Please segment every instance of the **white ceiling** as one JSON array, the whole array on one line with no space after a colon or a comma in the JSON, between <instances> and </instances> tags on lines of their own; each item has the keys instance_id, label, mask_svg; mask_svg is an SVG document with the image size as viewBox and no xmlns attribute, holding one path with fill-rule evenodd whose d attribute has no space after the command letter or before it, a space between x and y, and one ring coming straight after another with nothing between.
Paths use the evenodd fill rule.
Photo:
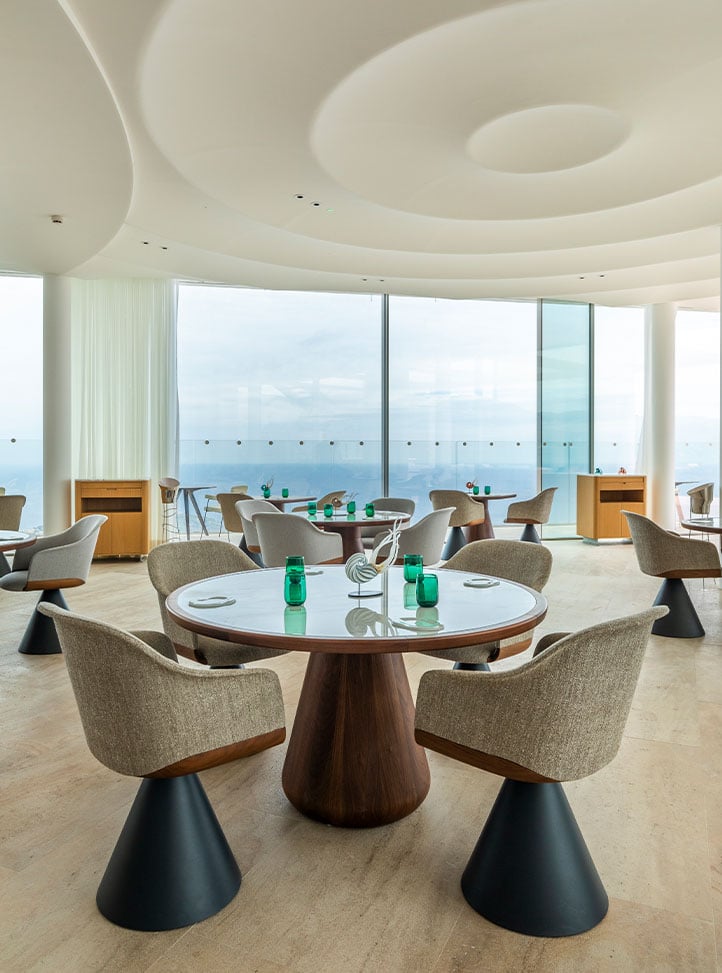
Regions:
<instances>
[{"instance_id":1,"label":"white ceiling","mask_svg":"<svg viewBox=\"0 0 722 973\"><path fill-rule=\"evenodd\" d=\"M466 297L553 297L613 304L676 303L719 308L722 207L722 2L714 0L405 0L0 0L0 270L92 276L167 276L269 287Z\"/></svg>"}]
</instances>

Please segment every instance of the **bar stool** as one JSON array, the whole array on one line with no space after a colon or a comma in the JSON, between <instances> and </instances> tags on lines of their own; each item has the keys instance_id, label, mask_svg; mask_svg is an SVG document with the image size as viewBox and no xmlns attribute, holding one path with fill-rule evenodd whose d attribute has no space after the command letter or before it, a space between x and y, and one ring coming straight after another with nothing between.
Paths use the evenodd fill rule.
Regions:
<instances>
[{"instance_id":1,"label":"bar stool","mask_svg":"<svg viewBox=\"0 0 722 973\"><path fill-rule=\"evenodd\" d=\"M180 535L177 523L177 499L179 480L167 476L159 481L163 514L162 527L162 541L178 540Z\"/></svg>"}]
</instances>

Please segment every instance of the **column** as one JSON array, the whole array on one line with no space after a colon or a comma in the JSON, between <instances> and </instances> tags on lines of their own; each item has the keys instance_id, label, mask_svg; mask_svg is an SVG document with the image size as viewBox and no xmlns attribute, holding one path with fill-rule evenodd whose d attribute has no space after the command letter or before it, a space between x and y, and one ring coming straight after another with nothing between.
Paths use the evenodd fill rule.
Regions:
<instances>
[{"instance_id":1,"label":"column","mask_svg":"<svg viewBox=\"0 0 722 973\"><path fill-rule=\"evenodd\" d=\"M43 529L46 535L68 528L71 522L71 493L72 461L71 398L72 394L71 371L71 278L46 275L44 279L43 301Z\"/></svg>"},{"instance_id":2,"label":"column","mask_svg":"<svg viewBox=\"0 0 722 973\"><path fill-rule=\"evenodd\" d=\"M645 420L647 429L647 515L665 529L675 529L674 489L675 473L675 328L676 308L675 304L659 304L646 307L645 318L647 343Z\"/></svg>"}]
</instances>

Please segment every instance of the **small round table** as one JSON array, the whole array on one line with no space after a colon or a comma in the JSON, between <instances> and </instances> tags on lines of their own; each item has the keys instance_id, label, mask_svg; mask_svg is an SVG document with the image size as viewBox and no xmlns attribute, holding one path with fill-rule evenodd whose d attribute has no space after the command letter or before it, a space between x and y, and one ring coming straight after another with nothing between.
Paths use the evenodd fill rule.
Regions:
<instances>
[{"instance_id":1,"label":"small round table","mask_svg":"<svg viewBox=\"0 0 722 973\"><path fill-rule=\"evenodd\" d=\"M410 514L401 512L376 510L374 517L367 517L363 511L353 514L338 512L331 517L325 517L322 511L308 518L313 523L317 526L328 531L341 533L343 548L343 558L345 562L354 553L364 553L362 538L362 528L371 526L376 527L380 530L392 527L397 520L405 523L410 520Z\"/></svg>"},{"instance_id":2,"label":"small round table","mask_svg":"<svg viewBox=\"0 0 722 973\"><path fill-rule=\"evenodd\" d=\"M283 769L282 784L289 801L306 816L337 826L368 827L390 823L411 813L424 799L431 783L425 753L414 741L414 705L401 653L477 644L509 637L532 629L547 613L546 599L534 590L503 579L489 588L468 588L469 572L439 571L439 600L436 608L415 608L413 586L404 582L402 568L392 567L373 583L383 585L383 597L373 610L347 596L352 587L341 566L308 569L306 605L289 608L283 600L284 569L250 571L208 579L178 589L167 600L167 610L176 623L200 634L246 644L309 652L310 656ZM211 598L232 602L212 608L195 607Z\"/></svg>"},{"instance_id":3,"label":"small round table","mask_svg":"<svg viewBox=\"0 0 722 973\"><path fill-rule=\"evenodd\" d=\"M718 517L712 518L686 519L680 521L680 526L689 531L693 531L711 534L722 535L722 518Z\"/></svg>"},{"instance_id":4,"label":"small round table","mask_svg":"<svg viewBox=\"0 0 722 973\"><path fill-rule=\"evenodd\" d=\"M469 536L469 540L488 539L493 539L495 535L489 512L488 501L493 500L513 499L518 495L515 493L493 494L484 494L480 492L479 494L468 493L471 499L482 504L484 508L484 521L480 524L468 528ZM470 536L473 530L474 536Z\"/></svg>"},{"instance_id":5,"label":"small round table","mask_svg":"<svg viewBox=\"0 0 722 973\"><path fill-rule=\"evenodd\" d=\"M4 552L18 549L30 546L37 540L37 535L33 532L0 529L0 577L10 573L11 569Z\"/></svg>"}]
</instances>

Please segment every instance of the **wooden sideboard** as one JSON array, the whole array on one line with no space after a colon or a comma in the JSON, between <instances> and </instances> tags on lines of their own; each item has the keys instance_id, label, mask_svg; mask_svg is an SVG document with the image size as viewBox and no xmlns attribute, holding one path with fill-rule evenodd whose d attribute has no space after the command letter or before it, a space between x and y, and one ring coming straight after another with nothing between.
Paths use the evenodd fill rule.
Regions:
<instances>
[{"instance_id":1,"label":"wooden sideboard","mask_svg":"<svg viewBox=\"0 0 722 973\"><path fill-rule=\"evenodd\" d=\"M109 519L101 526L95 551L95 558L116 556L139 557L146 556L149 550L150 524L150 480L76 480L75 485L75 519L91 514L104 514Z\"/></svg>"},{"instance_id":2,"label":"wooden sideboard","mask_svg":"<svg viewBox=\"0 0 722 973\"><path fill-rule=\"evenodd\" d=\"M642 475L594 475L578 474L577 479L577 533L586 539L592 540L621 538L625 539L630 537L627 521L621 511L625 510L642 514L646 514L646 477Z\"/></svg>"}]
</instances>

